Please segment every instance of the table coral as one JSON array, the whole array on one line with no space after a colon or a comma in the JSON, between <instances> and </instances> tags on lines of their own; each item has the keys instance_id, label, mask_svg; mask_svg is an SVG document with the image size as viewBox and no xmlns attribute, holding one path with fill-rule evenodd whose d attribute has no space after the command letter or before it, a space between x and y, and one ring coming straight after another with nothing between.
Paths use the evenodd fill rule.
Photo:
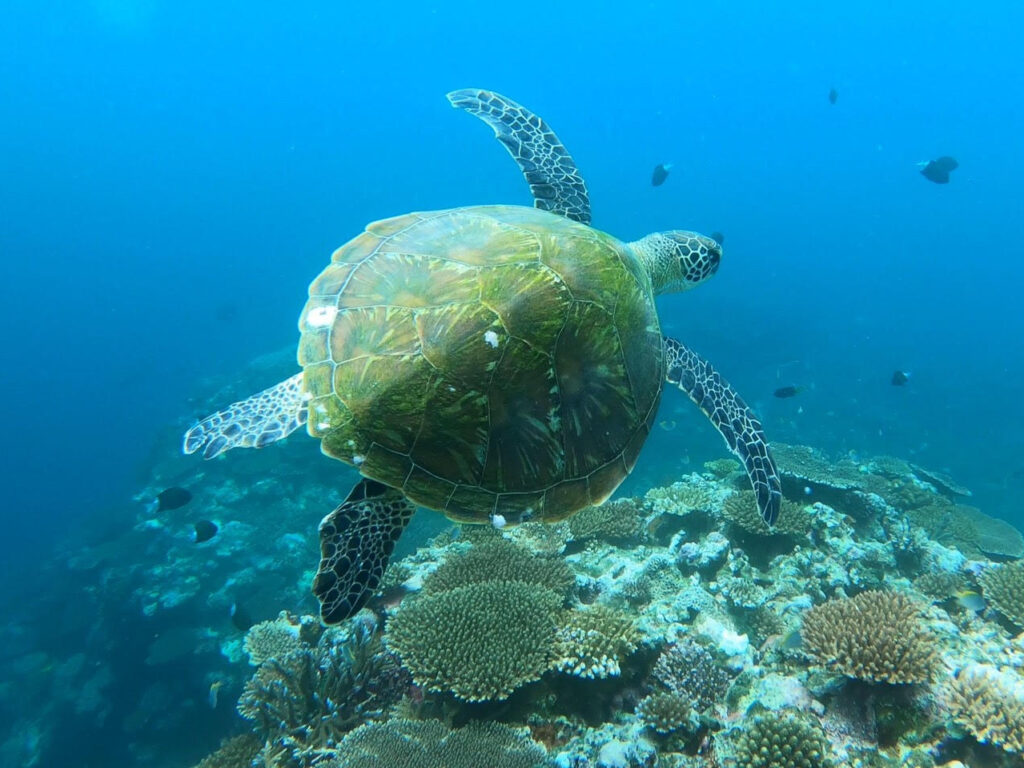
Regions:
<instances>
[{"instance_id":1,"label":"table coral","mask_svg":"<svg viewBox=\"0 0 1024 768\"><path fill-rule=\"evenodd\" d=\"M520 581L487 581L420 596L404 605L389 622L386 634L387 645L398 653L418 684L432 691L448 692L465 701L488 701L505 699L521 686L538 679L551 665L556 633L556 616L562 601L561 596L545 587Z\"/></svg>"}]
</instances>

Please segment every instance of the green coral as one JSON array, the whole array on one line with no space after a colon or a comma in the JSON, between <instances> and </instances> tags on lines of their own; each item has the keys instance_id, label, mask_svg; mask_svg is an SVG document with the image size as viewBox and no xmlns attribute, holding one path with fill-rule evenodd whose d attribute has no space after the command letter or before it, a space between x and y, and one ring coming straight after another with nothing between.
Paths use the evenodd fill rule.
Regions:
<instances>
[{"instance_id":1,"label":"green coral","mask_svg":"<svg viewBox=\"0 0 1024 768\"><path fill-rule=\"evenodd\" d=\"M770 527L764 522L757 505L756 496L753 491L745 490L730 495L723 504L722 513L725 519L745 532L768 536L781 534L797 537L805 537L811 528L813 517L804 506L784 499L782 503L779 516L774 526Z\"/></svg>"},{"instance_id":2,"label":"green coral","mask_svg":"<svg viewBox=\"0 0 1024 768\"><path fill-rule=\"evenodd\" d=\"M636 713L645 726L661 734L668 734L681 729L687 728L695 730L699 724L689 701L685 698L674 693L658 692L643 699L637 704Z\"/></svg>"},{"instance_id":3,"label":"green coral","mask_svg":"<svg viewBox=\"0 0 1024 768\"><path fill-rule=\"evenodd\" d=\"M756 716L740 723L738 735L734 736L732 742L735 753L737 768L824 768L831 765L828 755L828 743L821 728L793 714L780 712L765 716Z\"/></svg>"},{"instance_id":4,"label":"green coral","mask_svg":"<svg viewBox=\"0 0 1024 768\"><path fill-rule=\"evenodd\" d=\"M316 647L308 647L265 661L246 684L238 703L238 711L245 718L254 722L259 733L269 740L282 740L283 744L296 752L324 748L336 742L345 732L370 719L383 716L403 693L402 674L395 658L384 651L379 634L360 624L347 641L342 642L335 630L326 635Z\"/></svg>"},{"instance_id":5,"label":"green coral","mask_svg":"<svg viewBox=\"0 0 1024 768\"><path fill-rule=\"evenodd\" d=\"M786 629L786 625L780 616L769 606L763 605L748 612L743 619L746 631L756 643L762 643L770 637L783 634Z\"/></svg>"},{"instance_id":6,"label":"green coral","mask_svg":"<svg viewBox=\"0 0 1024 768\"><path fill-rule=\"evenodd\" d=\"M936 571L923 574L913 581L913 585L918 591L934 600L939 601L949 599L968 586L967 577L961 573L945 571Z\"/></svg>"},{"instance_id":7,"label":"green coral","mask_svg":"<svg viewBox=\"0 0 1024 768\"><path fill-rule=\"evenodd\" d=\"M736 473L742 472L743 468L738 462L732 459L722 458L708 461L703 464L705 470L714 476L717 480L723 480Z\"/></svg>"},{"instance_id":8,"label":"green coral","mask_svg":"<svg viewBox=\"0 0 1024 768\"><path fill-rule=\"evenodd\" d=\"M670 486L653 488L646 493L644 499L656 513L683 515L698 510L710 510L714 504L713 486L700 484L701 482L683 481L674 483Z\"/></svg>"},{"instance_id":9,"label":"green coral","mask_svg":"<svg viewBox=\"0 0 1024 768\"><path fill-rule=\"evenodd\" d=\"M704 712L715 706L724 696L730 684L730 679L726 672L718 666L710 653L705 649L691 640L686 639L670 646L661 653L652 670L654 679L672 693L692 704L693 708L699 712Z\"/></svg>"},{"instance_id":10,"label":"green coral","mask_svg":"<svg viewBox=\"0 0 1024 768\"><path fill-rule=\"evenodd\" d=\"M489 581L462 586L422 596L406 603L388 623L385 642L396 651L419 685L433 691L449 691L459 698L468 701L504 700L518 688L539 678L550 666L562 596L545 587L520 581Z\"/></svg>"},{"instance_id":11,"label":"green coral","mask_svg":"<svg viewBox=\"0 0 1024 768\"><path fill-rule=\"evenodd\" d=\"M218 749L199 762L195 768L249 768L263 746L262 740L252 733L240 735L224 740Z\"/></svg>"},{"instance_id":12,"label":"green coral","mask_svg":"<svg viewBox=\"0 0 1024 768\"><path fill-rule=\"evenodd\" d=\"M635 650L642 638L631 617L623 612L598 605L585 609L568 612L564 616L564 621L557 633L553 668L579 677L590 678L602 678L619 675L621 671L620 661Z\"/></svg>"},{"instance_id":13,"label":"green coral","mask_svg":"<svg viewBox=\"0 0 1024 768\"><path fill-rule=\"evenodd\" d=\"M575 582L575 574L562 558L540 556L500 538L479 544L464 552L449 555L443 564L424 580L423 591L431 594L491 581L515 581L541 586L566 597Z\"/></svg>"},{"instance_id":14,"label":"green coral","mask_svg":"<svg viewBox=\"0 0 1024 768\"><path fill-rule=\"evenodd\" d=\"M964 727L981 742L989 742L1010 752L1024 752L1024 681L1017 680L1013 686L994 668L981 665L976 665L959 671L947 687L948 705L954 721Z\"/></svg>"},{"instance_id":15,"label":"green coral","mask_svg":"<svg viewBox=\"0 0 1024 768\"><path fill-rule=\"evenodd\" d=\"M934 641L923 620L920 607L909 596L896 592L868 591L851 598L833 599L806 612L800 634L804 652L819 665L844 676L874 682L897 683L923 683L930 679L937 663Z\"/></svg>"},{"instance_id":16,"label":"green coral","mask_svg":"<svg viewBox=\"0 0 1024 768\"><path fill-rule=\"evenodd\" d=\"M1019 628L1024 628L1024 562L1015 562L993 568L982 573L979 578L985 597L1000 613Z\"/></svg>"},{"instance_id":17,"label":"green coral","mask_svg":"<svg viewBox=\"0 0 1024 768\"><path fill-rule=\"evenodd\" d=\"M283 612L277 619L257 623L248 630L244 639L244 649L248 656L251 665L258 666L273 658L282 658L292 652L302 650L309 647L300 636L302 628L300 622L290 620L287 613Z\"/></svg>"},{"instance_id":18,"label":"green coral","mask_svg":"<svg viewBox=\"0 0 1024 768\"><path fill-rule=\"evenodd\" d=\"M572 541L584 542L597 539L615 542L633 541L639 538L642 530L640 509L635 499L625 498L584 509L568 519L568 525Z\"/></svg>"},{"instance_id":19,"label":"green coral","mask_svg":"<svg viewBox=\"0 0 1024 768\"><path fill-rule=\"evenodd\" d=\"M527 731L494 722L474 722L457 729L450 729L439 721L394 719L387 722L364 725L348 734L338 747L336 760L326 764L326 768L397 768L480 768L484 766L500 766L504 768L539 768L549 765L544 749L530 738Z\"/></svg>"}]
</instances>

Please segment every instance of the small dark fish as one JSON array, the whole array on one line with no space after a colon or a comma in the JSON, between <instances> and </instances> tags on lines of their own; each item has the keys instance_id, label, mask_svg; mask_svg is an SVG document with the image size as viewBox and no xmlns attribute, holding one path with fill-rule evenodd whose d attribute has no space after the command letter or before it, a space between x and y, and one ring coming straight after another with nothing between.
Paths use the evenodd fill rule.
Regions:
<instances>
[{"instance_id":1,"label":"small dark fish","mask_svg":"<svg viewBox=\"0 0 1024 768\"><path fill-rule=\"evenodd\" d=\"M193 539L195 543L202 543L210 540L218 533L219 529L216 523L208 520L200 520L194 524L194 535Z\"/></svg>"},{"instance_id":2,"label":"small dark fish","mask_svg":"<svg viewBox=\"0 0 1024 768\"><path fill-rule=\"evenodd\" d=\"M835 105L837 101L838 97L838 93L835 88L831 88L828 95L829 102L831 105Z\"/></svg>"},{"instance_id":3,"label":"small dark fish","mask_svg":"<svg viewBox=\"0 0 1024 768\"><path fill-rule=\"evenodd\" d=\"M187 489L179 487L171 487L159 493L156 498L156 512L179 509L189 503L192 499L192 495Z\"/></svg>"},{"instance_id":4,"label":"small dark fish","mask_svg":"<svg viewBox=\"0 0 1024 768\"><path fill-rule=\"evenodd\" d=\"M804 387L790 385L776 389L773 394L777 398L784 399L793 397L803 391Z\"/></svg>"},{"instance_id":5,"label":"small dark fish","mask_svg":"<svg viewBox=\"0 0 1024 768\"><path fill-rule=\"evenodd\" d=\"M710 234L710 238L720 245L720 246L724 244L724 236L721 232L715 231Z\"/></svg>"},{"instance_id":6,"label":"small dark fish","mask_svg":"<svg viewBox=\"0 0 1024 768\"><path fill-rule=\"evenodd\" d=\"M651 182L653 186L659 186L663 184L667 178L672 167L672 164L658 164L654 169L652 175L652 180Z\"/></svg>"},{"instance_id":7,"label":"small dark fish","mask_svg":"<svg viewBox=\"0 0 1024 768\"><path fill-rule=\"evenodd\" d=\"M892 376L891 383L894 386L903 386L909 381L911 374L908 372L900 370L895 370Z\"/></svg>"},{"instance_id":8,"label":"small dark fish","mask_svg":"<svg viewBox=\"0 0 1024 768\"><path fill-rule=\"evenodd\" d=\"M950 181L950 173L958 167L959 163L953 158L948 156L944 156L937 159L927 162L920 172L923 176L934 183L945 184Z\"/></svg>"},{"instance_id":9,"label":"small dark fish","mask_svg":"<svg viewBox=\"0 0 1024 768\"><path fill-rule=\"evenodd\" d=\"M251 628L255 622L246 610L236 602L231 604L230 611L230 616L232 624L239 630L244 632Z\"/></svg>"}]
</instances>

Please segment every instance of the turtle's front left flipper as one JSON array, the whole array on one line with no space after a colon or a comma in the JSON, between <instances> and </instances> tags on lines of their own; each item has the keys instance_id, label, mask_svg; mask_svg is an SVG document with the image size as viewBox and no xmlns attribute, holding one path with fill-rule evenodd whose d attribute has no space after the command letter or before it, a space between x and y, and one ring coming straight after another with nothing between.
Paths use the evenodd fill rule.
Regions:
<instances>
[{"instance_id":1,"label":"turtle's front left flipper","mask_svg":"<svg viewBox=\"0 0 1024 768\"><path fill-rule=\"evenodd\" d=\"M462 89L448 93L447 97L452 106L474 114L493 128L499 141L503 143L520 168L531 188L536 208L552 212L585 224L591 221L590 201L586 185L573 159L544 120L516 102L492 91L472 89Z\"/></svg>"},{"instance_id":2,"label":"turtle's front left flipper","mask_svg":"<svg viewBox=\"0 0 1024 768\"><path fill-rule=\"evenodd\" d=\"M321 618L327 624L337 624L358 612L377 589L396 543L416 509L399 491L372 480L364 479L357 484L344 503L323 519L320 525L321 560L311 589L321 604Z\"/></svg>"},{"instance_id":3,"label":"turtle's front left flipper","mask_svg":"<svg viewBox=\"0 0 1024 768\"><path fill-rule=\"evenodd\" d=\"M711 421L723 437L731 450L743 463L755 493L761 516L768 525L773 525L779 514L782 498L780 477L759 420L731 386L709 363L677 340L666 337L665 342L667 358L667 380L682 389Z\"/></svg>"},{"instance_id":4,"label":"turtle's front left flipper","mask_svg":"<svg viewBox=\"0 0 1024 768\"><path fill-rule=\"evenodd\" d=\"M184 439L183 452L189 455L202 449L204 459L211 459L235 447L251 447L260 448L283 438L306 423L308 415L307 397L303 387L303 374L300 373L245 400L234 403L223 410L207 417L187 431Z\"/></svg>"}]
</instances>

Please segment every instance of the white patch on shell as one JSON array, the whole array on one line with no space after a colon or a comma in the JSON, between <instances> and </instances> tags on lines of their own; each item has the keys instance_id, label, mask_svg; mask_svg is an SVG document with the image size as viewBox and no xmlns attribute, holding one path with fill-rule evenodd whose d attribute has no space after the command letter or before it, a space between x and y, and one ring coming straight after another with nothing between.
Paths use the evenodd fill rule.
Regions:
<instances>
[{"instance_id":1,"label":"white patch on shell","mask_svg":"<svg viewBox=\"0 0 1024 768\"><path fill-rule=\"evenodd\" d=\"M362 464L366 461L366 457L362 455L355 455L352 457L353 465L358 466Z\"/></svg>"},{"instance_id":2,"label":"white patch on shell","mask_svg":"<svg viewBox=\"0 0 1024 768\"><path fill-rule=\"evenodd\" d=\"M309 311L306 316L306 322L312 328L321 328L326 327L332 324L339 310L334 307L324 306L314 308Z\"/></svg>"},{"instance_id":3,"label":"white patch on shell","mask_svg":"<svg viewBox=\"0 0 1024 768\"><path fill-rule=\"evenodd\" d=\"M493 527L499 530L504 528L507 524L507 519L502 515L496 513L492 515L491 520Z\"/></svg>"},{"instance_id":4,"label":"white patch on shell","mask_svg":"<svg viewBox=\"0 0 1024 768\"><path fill-rule=\"evenodd\" d=\"M489 330L484 333L484 340L487 344L493 348L497 348L499 345L499 338L496 332L492 330Z\"/></svg>"}]
</instances>

